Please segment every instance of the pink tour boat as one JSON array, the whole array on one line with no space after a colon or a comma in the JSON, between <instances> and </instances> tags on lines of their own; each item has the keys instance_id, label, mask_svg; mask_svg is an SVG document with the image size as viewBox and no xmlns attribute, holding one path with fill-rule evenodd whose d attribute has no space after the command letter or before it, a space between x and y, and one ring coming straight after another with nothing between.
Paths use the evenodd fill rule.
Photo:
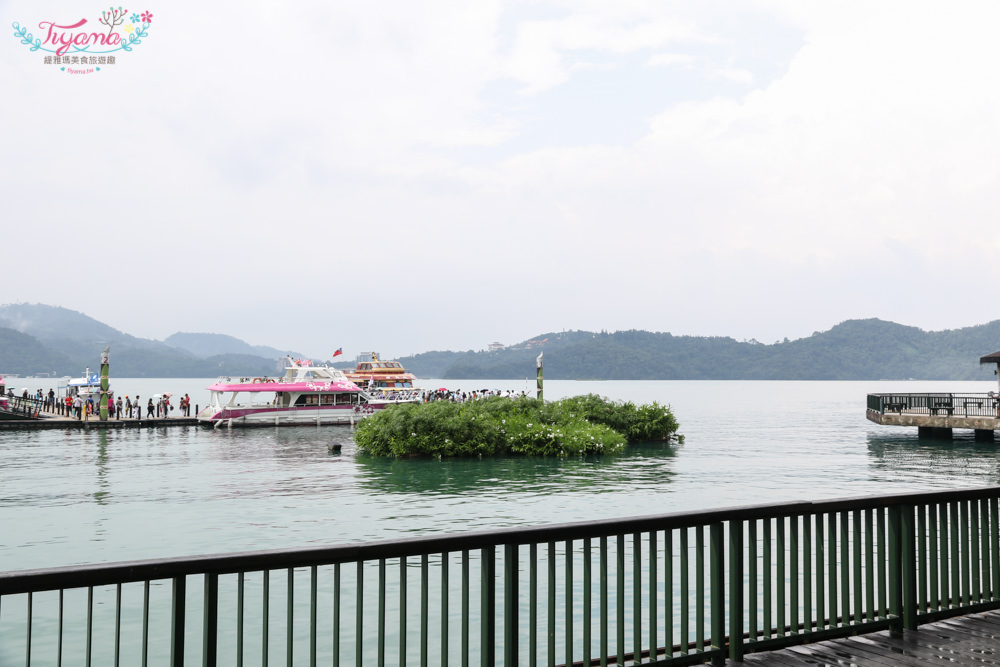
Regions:
<instances>
[{"instance_id":1,"label":"pink tour boat","mask_svg":"<svg viewBox=\"0 0 1000 667\"><path fill-rule=\"evenodd\" d=\"M220 426L269 426L313 424L320 425L350 424L390 405L421 401L421 391L415 390L394 393L391 397L376 398L350 381L342 371L326 366L313 366L310 361L288 359L285 374L279 378L260 377L222 378L207 388L210 392L210 403L196 415L199 421Z\"/></svg>"}]
</instances>

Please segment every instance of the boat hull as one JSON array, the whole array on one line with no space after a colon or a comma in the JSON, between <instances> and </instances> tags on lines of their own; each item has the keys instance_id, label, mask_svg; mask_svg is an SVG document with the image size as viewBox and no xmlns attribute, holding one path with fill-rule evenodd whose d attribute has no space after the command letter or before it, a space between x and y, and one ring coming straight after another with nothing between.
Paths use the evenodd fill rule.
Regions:
<instances>
[{"instance_id":1,"label":"boat hull","mask_svg":"<svg viewBox=\"0 0 1000 667\"><path fill-rule=\"evenodd\" d=\"M305 406L292 408L270 407L226 407L221 409L216 406L210 406L201 411L197 417L200 422L213 425L240 426L328 425L350 425L394 403L380 403L361 406Z\"/></svg>"}]
</instances>

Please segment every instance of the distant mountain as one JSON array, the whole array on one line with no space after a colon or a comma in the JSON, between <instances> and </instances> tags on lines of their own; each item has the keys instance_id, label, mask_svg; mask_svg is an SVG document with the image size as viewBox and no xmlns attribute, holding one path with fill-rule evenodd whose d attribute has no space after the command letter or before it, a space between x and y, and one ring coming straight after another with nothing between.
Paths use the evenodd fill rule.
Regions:
<instances>
[{"instance_id":1,"label":"distant mountain","mask_svg":"<svg viewBox=\"0 0 1000 667\"><path fill-rule=\"evenodd\" d=\"M0 325L44 340L71 338L95 340L117 341L131 337L84 314L64 308L37 304L14 304L0 306Z\"/></svg>"},{"instance_id":2,"label":"distant mountain","mask_svg":"<svg viewBox=\"0 0 1000 667\"><path fill-rule=\"evenodd\" d=\"M543 351L546 379L677 380L853 380L904 379L937 380L993 380L992 367L980 367L977 359L1000 349L1000 320L962 329L933 332L877 319L848 320L807 338L770 344L719 337L696 337L635 330L612 332L567 331L543 334L498 351L431 351L399 359L408 370L423 378L466 379L520 379L534 377L536 356ZM0 373L78 375L87 367L97 369L101 349L112 345L112 373L119 377L215 377L221 375L258 376L278 373L283 355L305 356L266 346L255 346L223 334L176 333L163 342L133 337L74 310L38 304L0 305Z\"/></svg>"},{"instance_id":3,"label":"distant mountain","mask_svg":"<svg viewBox=\"0 0 1000 667\"><path fill-rule=\"evenodd\" d=\"M399 359L418 376L451 379L520 379L534 376L536 356L543 350L546 379L677 380L867 380L890 379L955 380L992 380L992 367L980 367L977 359L1000 348L1000 321L963 329L933 332L876 319L847 321L806 338L767 345L754 341L739 341L725 337L694 337L642 331L547 333L497 352L427 353Z\"/></svg>"},{"instance_id":4,"label":"distant mountain","mask_svg":"<svg viewBox=\"0 0 1000 667\"><path fill-rule=\"evenodd\" d=\"M290 350L280 350L276 348L265 346L253 346L235 337L223 334L201 333L188 333L178 332L166 338L164 342L169 346L184 350L200 358L226 354L235 354L248 355L272 359L282 358L287 355L297 359L306 356Z\"/></svg>"},{"instance_id":5,"label":"distant mountain","mask_svg":"<svg viewBox=\"0 0 1000 667\"><path fill-rule=\"evenodd\" d=\"M48 348L34 337L9 328L0 327L0 377L4 373L23 375L32 375L40 372L50 372L57 368L61 369L73 367L72 361L65 355Z\"/></svg>"},{"instance_id":6,"label":"distant mountain","mask_svg":"<svg viewBox=\"0 0 1000 667\"><path fill-rule=\"evenodd\" d=\"M122 332L81 313L67 309L39 304L0 305L0 372L15 373L23 375L43 374L79 376L87 367L94 369L98 368L100 351L110 344L113 373L119 377L215 377L221 375L240 375L247 376L270 375L282 369L277 360L279 353L262 356L251 353L255 348L239 341L243 347L234 351L224 350L200 356L160 341L138 338Z\"/></svg>"}]
</instances>

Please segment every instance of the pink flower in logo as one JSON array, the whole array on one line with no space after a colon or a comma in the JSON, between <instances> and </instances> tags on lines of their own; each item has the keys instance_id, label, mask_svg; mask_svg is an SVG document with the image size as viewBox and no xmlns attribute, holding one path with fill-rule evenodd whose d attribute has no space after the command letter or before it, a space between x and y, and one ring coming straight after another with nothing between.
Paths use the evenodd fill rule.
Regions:
<instances>
[{"instance_id":1,"label":"pink flower in logo","mask_svg":"<svg viewBox=\"0 0 1000 667\"><path fill-rule=\"evenodd\" d=\"M142 13L141 18L142 22L147 23L151 23L151 22L153 16L150 12L146 11Z\"/></svg>"}]
</instances>

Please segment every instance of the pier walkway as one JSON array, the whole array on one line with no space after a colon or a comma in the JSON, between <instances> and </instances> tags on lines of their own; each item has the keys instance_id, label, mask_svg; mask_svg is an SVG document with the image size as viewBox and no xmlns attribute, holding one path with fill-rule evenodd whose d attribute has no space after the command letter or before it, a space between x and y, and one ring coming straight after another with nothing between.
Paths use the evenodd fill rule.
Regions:
<instances>
[{"instance_id":1,"label":"pier walkway","mask_svg":"<svg viewBox=\"0 0 1000 667\"><path fill-rule=\"evenodd\" d=\"M887 630L875 633L797 646L776 651L745 655L744 663L728 661L729 666L740 664L781 667L839 667L849 665L855 667L889 667L893 666L920 667L946 664L954 667L1000 665L1000 611L991 611L939 621L921 626L919 630L893 634Z\"/></svg>"},{"instance_id":2,"label":"pier walkway","mask_svg":"<svg viewBox=\"0 0 1000 667\"><path fill-rule=\"evenodd\" d=\"M102 422L98 415L90 415L82 419L75 418L61 400L54 403L39 399L8 396L8 409L0 411L0 430L41 429L113 429L195 425L199 423L195 417L191 417L178 416L172 416L149 418L123 417L119 420L111 416L107 422ZM196 415L199 407L195 404L192 414Z\"/></svg>"},{"instance_id":3,"label":"pier walkway","mask_svg":"<svg viewBox=\"0 0 1000 667\"><path fill-rule=\"evenodd\" d=\"M145 419L111 419L103 423L99 418L93 417L83 420L68 417L45 415L35 419L10 419L0 420L0 431L30 429L107 429L142 428L178 426L191 426L200 424L195 417L173 417Z\"/></svg>"}]
</instances>

